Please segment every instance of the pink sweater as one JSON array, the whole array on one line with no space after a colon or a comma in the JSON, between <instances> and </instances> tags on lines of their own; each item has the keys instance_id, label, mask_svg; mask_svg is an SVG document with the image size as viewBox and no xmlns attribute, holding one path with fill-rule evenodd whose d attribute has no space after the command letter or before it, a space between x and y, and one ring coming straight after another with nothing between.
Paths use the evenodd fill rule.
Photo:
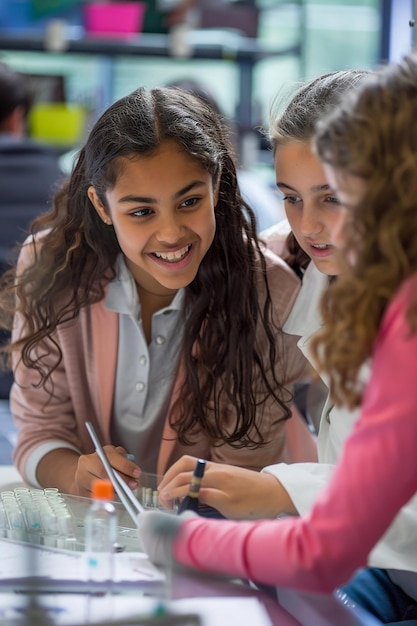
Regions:
<instances>
[{"instance_id":1,"label":"pink sweater","mask_svg":"<svg viewBox=\"0 0 417 626\"><path fill-rule=\"evenodd\" d=\"M174 555L180 563L203 570L246 578L256 582L327 593L348 580L358 567L365 566L367 555L388 527L398 511L417 490L417 333L410 335L405 313L417 290L417 276L404 283L386 311L376 343L371 377L364 396L361 415L345 445L343 453L328 485L324 488L310 514L306 517L252 522L242 522L194 519L185 522L174 545Z\"/></svg>"}]
</instances>

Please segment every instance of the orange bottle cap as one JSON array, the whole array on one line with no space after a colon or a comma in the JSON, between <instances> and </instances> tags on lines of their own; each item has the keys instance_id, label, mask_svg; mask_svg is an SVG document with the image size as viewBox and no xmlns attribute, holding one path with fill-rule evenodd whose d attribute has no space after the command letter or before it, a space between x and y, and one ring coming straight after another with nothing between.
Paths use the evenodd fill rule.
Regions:
<instances>
[{"instance_id":1,"label":"orange bottle cap","mask_svg":"<svg viewBox=\"0 0 417 626\"><path fill-rule=\"evenodd\" d=\"M98 499L111 501L114 497L114 491L113 486L110 480L100 479L95 479L92 484L92 496L94 499Z\"/></svg>"}]
</instances>

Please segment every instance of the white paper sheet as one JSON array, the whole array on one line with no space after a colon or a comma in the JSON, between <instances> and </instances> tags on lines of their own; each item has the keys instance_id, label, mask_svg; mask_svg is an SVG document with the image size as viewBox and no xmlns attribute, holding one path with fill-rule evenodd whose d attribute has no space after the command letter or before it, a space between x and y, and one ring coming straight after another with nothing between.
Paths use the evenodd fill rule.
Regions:
<instances>
[{"instance_id":1,"label":"white paper sheet","mask_svg":"<svg viewBox=\"0 0 417 626\"><path fill-rule=\"evenodd\" d=\"M86 579L85 553L79 552L62 551L40 546L10 541L3 538L0 542L0 586L11 579L21 579L33 577L55 581L78 581ZM114 553L115 574L114 583L129 582L143 583L160 582L165 580L164 574L152 564L146 554L137 552Z\"/></svg>"}]
</instances>

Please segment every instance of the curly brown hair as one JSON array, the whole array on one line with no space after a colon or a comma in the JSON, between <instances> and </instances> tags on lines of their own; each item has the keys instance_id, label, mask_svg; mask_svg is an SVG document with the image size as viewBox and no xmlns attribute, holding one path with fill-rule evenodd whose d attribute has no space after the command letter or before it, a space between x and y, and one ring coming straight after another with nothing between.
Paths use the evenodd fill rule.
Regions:
<instances>
[{"instance_id":1,"label":"curly brown hair","mask_svg":"<svg viewBox=\"0 0 417 626\"><path fill-rule=\"evenodd\" d=\"M313 350L319 366L329 374L332 396L337 403L346 403L351 409L361 402L361 390L357 382L360 368L372 355L373 347L384 312L401 284L417 270L417 56L409 55L400 64L385 67L369 77L318 125L315 137L315 147L321 160L335 168L337 176L347 174L361 178L365 183L365 191L355 206L349 207L344 227L343 269L340 275L327 290L322 303L324 326L313 342ZM410 304L407 318L412 332L417 329L417 294L416 301ZM353 259L355 264L349 264L346 259Z\"/></svg>"}]
</instances>

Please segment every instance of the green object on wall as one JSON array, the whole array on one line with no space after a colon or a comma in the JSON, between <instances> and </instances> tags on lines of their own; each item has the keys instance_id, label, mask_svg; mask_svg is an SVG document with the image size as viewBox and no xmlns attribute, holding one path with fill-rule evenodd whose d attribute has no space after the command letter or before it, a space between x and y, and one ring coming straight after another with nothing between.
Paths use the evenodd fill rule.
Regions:
<instances>
[{"instance_id":1,"label":"green object on wall","mask_svg":"<svg viewBox=\"0 0 417 626\"><path fill-rule=\"evenodd\" d=\"M157 9L157 0L146 0L147 7L144 18L143 28L143 32L154 33L168 33L168 25L166 19L166 14Z\"/></svg>"},{"instance_id":2,"label":"green object on wall","mask_svg":"<svg viewBox=\"0 0 417 626\"><path fill-rule=\"evenodd\" d=\"M32 0L32 14L33 18L37 18L58 14L63 11L70 9L79 5L83 4L86 0Z\"/></svg>"}]
</instances>

